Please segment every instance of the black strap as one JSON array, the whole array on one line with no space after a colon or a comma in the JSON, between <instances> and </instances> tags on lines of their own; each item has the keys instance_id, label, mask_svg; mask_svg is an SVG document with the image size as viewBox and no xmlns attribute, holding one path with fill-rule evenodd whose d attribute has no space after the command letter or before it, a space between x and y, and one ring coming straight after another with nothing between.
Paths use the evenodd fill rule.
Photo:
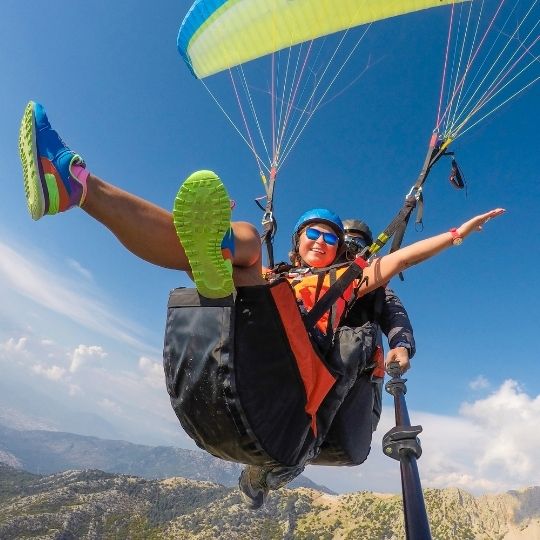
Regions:
<instances>
[{"instance_id":1,"label":"black strap","mask_svg":"<svg viewBox=\"0 0 540 540\"><path fill-rule=\"evenodd\" d=\"M327 336L333 336L333 332L336 315L336 302L334 302L331 307L329 311L329 315L327 325L327 331L326 329ZM332 268L329 272L329 278L330 288L337 281L336 274L336 269Z\"/></svg>"},{"instance_id":2,"label":"black strap","mask_svg":"<svg viewBox=\"0 0 540 540\"><path fill-rule=\"evenodd\" d=\"M320 293L321 292L325 277L325 273L319 273L318 275L316 288L315 295L315 301L316 303L319 299ZM334 272L334 277L335 275L335 270Z\"/></svg>"},{"instance_id":3,"label":"black strap","mask_svg":"<svg viewBox=\"0 0 540 540\"><path fill-rule=\"evenodd\" d=\"M345 291L354 280L358 279L362 276L363 268L365 268L367 263L359 256L353 261L352 261L346 271L330 286L328 290L315 304L304 319L305 324L308 331L315 327L320 318L328 311L332 308L339 298L343 296Z\"/></svg>"},{"instance_id":4,"label":"black strap","mask_svg":"<svg viewBox=\"0 0 540 540\"><path fill-rule=\"evenodd\" d=\"M465 180L458 164L456 160L453 157L451 164L451 172L449 178L450 183L457 189L464 189L466 185Z\"/></svg>"},{"instance_id":5,"label":"black strap","mask_svg":"<svg viewBox=\"0 0 540 540\"><path fill-rule=\"evenodd\" d=\"M326 331L323 338L319 340L319 345L324 355L330 348L332 346L334 334L334 324L336 316L336 303L334 302L330 308L327 323ZM331 268L328 272L330 287L337 281L336 276L336 268ZM319 282L322 286L325 278L324 274L319 274L316 294L315 299L317 303L320 293Z\"/></svg>"},{"instance_id":6,"label":"black strap","mask_svg":"<svg viewBox=\"0 0 540 540\"><path fill-rule=\"evenodd\" d=\"M273 240L277 231L277 222L274 216L273 209L273 198L277 171L275 167L272 167L270 171L270 176L266 188L266 204L264 209L261 204L256 200L257 205L264 210L262 221L263 232L261 235L261 242L265 244L266 246L268 258L268 266L273 269L274 265Z\"/></svg>"}]
</instances>

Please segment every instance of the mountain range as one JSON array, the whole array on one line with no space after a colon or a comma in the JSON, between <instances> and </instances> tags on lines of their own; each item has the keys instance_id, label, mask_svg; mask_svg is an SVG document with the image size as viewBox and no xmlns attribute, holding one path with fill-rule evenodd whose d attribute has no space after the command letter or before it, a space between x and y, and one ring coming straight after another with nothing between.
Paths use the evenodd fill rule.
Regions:
<instances>
[{"instance_id":1,"label":"mountain range","mask_svg":"<svg viewBox=\"0 0 540 540\"><path fill-rule=\"evenodd\" d=\"M93 470L64 472L46 476L32 474L0 464L0 538L14 540L30 538L63 540L140 539L265 539L302 540L337 539L391 540L405 538L401 496L365 492L342 495L333 495L307 488L285 489L270 493L266 506L257 511L250 511L244 505L237 490L211 483L177 478L150 480ZM540 487L497 495L475 497L459 489L425 489L424 494L434 540L503 540L536 539L540 537Z\"/></svg>"},{"instance_id":2,"label":"mountain range","mask_svg":"<svg viewBox=\"0 0 540 540\"><path fill-rule=\"evenodd\" d=\"M200 539L356 539L391 540L405 538L401 495L365 492L337 495L302 475L286 488L272 493L267 504L261 511L253 512L245 509L236 487L241 465L217 459L202 451L162 446L156 447L53 431L13 429L0 423L0 539L36 538L62 540L78 539L99 540L103 538L136 539L187 538ZM523 490L477 497L458 489L425 489L424 495L434 539L499 540L540 539L540 486Z\"/></svg>"},{"instance_id":3,"label":"mountain range","mask_svg":"<svg viewBox=\"0 0 540 540\"><path fill-rule=\"evenodd\" d=\"M133 475L148 479L155 479L171 477L182 477L194 480L208 481L230 487L236 486L242 465L221 460L199 450L188 450L175 447L141 445L119 440L111 440L60 432L41 430L18 430L9 428L0 424L0 462L36 474L49 474L69 470L97 469L107 472ZM292 484L293 487L308 487L332 494L328 488L316 484L301 474Z\"/></svg>"}]
</instances>

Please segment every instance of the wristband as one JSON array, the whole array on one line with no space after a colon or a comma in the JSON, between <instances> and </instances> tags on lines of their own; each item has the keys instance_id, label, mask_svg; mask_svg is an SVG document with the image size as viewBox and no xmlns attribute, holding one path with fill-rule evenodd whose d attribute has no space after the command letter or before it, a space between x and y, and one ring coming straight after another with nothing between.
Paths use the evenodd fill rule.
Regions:
<instances>
[{"instance_id":1,"label":"wristband","mask_svg":"<svg viewBox=\"0 0 540 540\"><path fill-rule=\"evenodd\" d=\"M452 237L452 243L454 246L458 246L462 244L463 240L463 238L458 231L457 228L452 228L448 231L451 233Z\"/></svg>"}]
</instances>

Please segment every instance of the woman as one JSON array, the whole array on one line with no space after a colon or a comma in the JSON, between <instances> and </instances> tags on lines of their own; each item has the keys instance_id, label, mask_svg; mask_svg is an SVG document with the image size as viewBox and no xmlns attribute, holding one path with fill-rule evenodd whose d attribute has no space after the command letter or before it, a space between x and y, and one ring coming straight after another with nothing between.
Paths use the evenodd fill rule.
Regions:
<instances>
[{"instance_id":1,"label":"woman","mask_svg":"<svg viewBox=\"0 0 540 540\"><path fill-rule=\"evenodd\" d=\"M310 351L309 370L317 365L318 373L315 385L304 384L304 389L308 398L305 411L312 419L310 435L293 429L300 423L289 424L283 416L296 408L294 403L289 404L286 396L280 396L279 402L286 405L279 411L272 411L276 424L300 444L291 446L292 451L278 459L279 464L249 462L252 456L244 456L243 461L250 463L243 470L239 480L240 491L249 508L256 509L263 505L270 489L277 489L294 479L317 454L335 415L348 392L353 386L357 375L365 366L354 363L360 343L355 340L354 329L341 328L323 360ZM173 212L179 240L184 246L191 268L199 268L194 274L197 290L206 289L215 275L231 276L231 288L221 291L228 294L233 286L232 274L227 274L227 261L220 256L218 240L227 234L221 231L208 240L219 225L214 208L221 207L224 215L218 221L224 231L228 223L228 197L218 178L207 170L190 176L180 189ZM297 299L308 311L329 285L320 282L318 276L309 275L310 270L331 266L338 256L344 238L343 225L338 216L326 209L315 209L305 213L298 221L294 229L291 259L297 268L307 270L289 275ZM471 233L478 230L490 219L502 214L505 210L497 209L467 221L458 228L416 243L375 260L363 270L362 279L348 287L336 306L335 322L327 318L318 322L319 330L327 335L337 327L345 306L356 295L361 296L383 285L398 273L454 245L458 245ZM265 312L273 307L266 297L253 298L258 307L266 306L258 312L254 308L250 320L236 319L236 370L241 373L244 360L242 351L255 351L256 344L249 341L245 331L255 320L262 321ZM208 424L208 420L199 416L197 422L191 423L198 414L178 403L182 393L171 394L173 405L180 420L188 432L191 426L194 439L203 447L222 457L242 459L237 455L217 454L217 450L208 441L211 436L197 437L195 424ZM196 220L202 218L206 222L216 220L205 234L202 230L196 239L189 238ZM266 434L261 430L251 443L260 443L259 453L266 449L267 456L274 457L276 449L268 449L265 444ZM284 377L264 399L254 408L259 410L274 398L279 388L287 387ZM278 308L278 315L285 328L294 324L293 312ZM266 337L274 355L280 333L277 329ZM252 428L255 432L261 420L252 415L244 424L244 428ZM243 395L240 389L234 401L252 403L257 396ZM297 358L307 354L304 350L294 354L300 373L307 379ZM239 308L241 309L246 287L238 287ZM251 388L261 384L262 376L249 381ZM256 332L259 340L264 340L264 323ZM210 208L207 204L209 190L214 195L214 203ZM284 374L285 366L275 365L272 371ZM256 363L250 361L246 371L256 370ZM258 262L250 267L259 275L260 267ZM183 327L182 322L177 320L167 325ZM309 395L319 393L318 397L309 404ZM320 364L321 360L330 366L327 372ZM272 358L265 358L262 364L267 367ZM240 341L246 343L246 347L237 346ZM251 271L248 267L241 270L247 274ZM295 334L302 333L297 324ZM299 388L287 394L302 392ZM186 237L190 240L186 248ZM205 187L199 191L199 184Z\"/></svg>"}]
</instances>

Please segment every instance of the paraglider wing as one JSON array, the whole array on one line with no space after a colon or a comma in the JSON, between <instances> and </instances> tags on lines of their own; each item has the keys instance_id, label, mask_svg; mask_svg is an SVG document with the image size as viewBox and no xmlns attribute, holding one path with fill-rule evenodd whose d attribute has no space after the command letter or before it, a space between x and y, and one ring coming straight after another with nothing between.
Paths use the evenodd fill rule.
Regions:
<instances>
[{"instance_id":1,"label":"paraglider wing","mask_svg":"<svg viewBox=\"0 0 540 540\"><path fill-rule=\"evenodd\" d=\"M177 42L178 50L195 76L203 78L223 70L300 43L352 27L419 10L462 2L468 0L197 0L187 14L180 28Z\"/></svg>"}]
</instances>

